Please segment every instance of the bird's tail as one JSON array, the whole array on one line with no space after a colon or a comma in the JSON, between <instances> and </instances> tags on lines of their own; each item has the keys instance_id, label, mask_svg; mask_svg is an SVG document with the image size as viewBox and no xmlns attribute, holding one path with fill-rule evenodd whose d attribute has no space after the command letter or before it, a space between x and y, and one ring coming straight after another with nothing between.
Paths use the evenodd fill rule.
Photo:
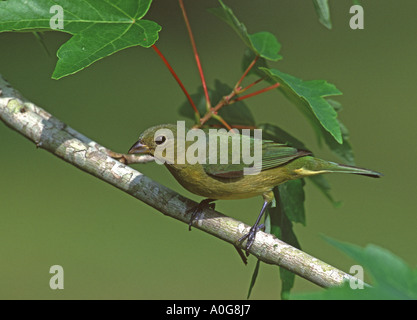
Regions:
<instances>
[{"instance_id":1,"label":"bird's tail","mask_svg":"<svg viewBox=\"0 0 417 320\"><path fill-rule=\"evenodd\" d=\"M324 160L311 157L307 157L312 159L310 159L304 163L303 169L301 169L311 173L306 175L313 175L323 173L346 173L357 174L371 177L375 178L379 178L383 176L381 173L367 169L362 168L353 166L340 164Z\"/></svg>"}]
</instances>

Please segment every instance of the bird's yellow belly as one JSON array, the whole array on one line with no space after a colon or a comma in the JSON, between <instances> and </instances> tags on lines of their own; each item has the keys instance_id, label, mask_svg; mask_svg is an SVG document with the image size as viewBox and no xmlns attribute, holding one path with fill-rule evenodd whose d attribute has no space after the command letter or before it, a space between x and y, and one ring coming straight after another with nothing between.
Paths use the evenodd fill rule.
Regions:
<instances>
[{"instance_id":1,"label":"bird's yellow belly","mask_svg":"<svg viewBox=\"0 0 417 320\"><path fill-rule=\"evenodd\" d=\"M258 196L270 191L275 186L288 180L288 176L283 168L276 168L269 170L263 171L256 175L248 175L238 178L217 178L206 174L201 166L192 168L190 166L182 168L173 168L167 165L167 167L176 179L184 188L193 193L207 198L216 199L243 199Z\"/></svg>"}]
</instances>

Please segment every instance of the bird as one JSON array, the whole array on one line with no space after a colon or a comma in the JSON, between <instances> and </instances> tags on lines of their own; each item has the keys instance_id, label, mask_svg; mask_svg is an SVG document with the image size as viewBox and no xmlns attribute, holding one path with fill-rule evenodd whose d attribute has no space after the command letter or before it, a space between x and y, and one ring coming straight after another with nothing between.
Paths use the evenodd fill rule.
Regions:
<instances>
[{"instance_id":1,"label":"bird","mask_svg":"<svg viewBox=\"0 0 417 320\"><path fill-rule=\"evenodd\" d=\"M327 173L349 173L378 178L383 175L378 172L353 166L340 164L314 157L310 151L298 149L288 145L268 140L260 139L247 134L242 134L237 131L229 132L224 129L218 130L212 140L210 134L212 129L185 128L179 120L176 124L164 124L151 127L143 132L129 150L128 154L145 154L153 156L158 163L164 164L169 171L182 187L193 193L205 198L193 209L189 225L189 229L199 213L207 207L214 208L214 200L224 200L243 199L258 196L263 196L263 205L254 225L250 228L249 232L237 240L241 245L246 240L245 250L247 257L258 231L263 228L261 221L262 217L274 198L273 188L287 181ZM256 145L260 154L259 161L251 166L243 158L243 147L244 143L256 152ZM240 139L241 154L236 157L231 153L237 148L232 146L234 137ZM227 143L226 161L220 161L221 149ZM195 155L196 151L202 154L196 159ZM210 149L210 144L215 142L216 146ZM252 173L246 173L252 168ZM235 161L230 161L233 156Z\"/></svg>"}]
</instances>

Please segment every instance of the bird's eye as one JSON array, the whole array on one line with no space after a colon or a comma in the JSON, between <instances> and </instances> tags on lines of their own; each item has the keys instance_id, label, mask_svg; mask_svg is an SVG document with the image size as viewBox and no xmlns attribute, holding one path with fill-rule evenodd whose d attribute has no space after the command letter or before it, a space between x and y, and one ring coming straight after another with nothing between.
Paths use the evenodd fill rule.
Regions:
<instances>
[{"instance_id":1,"label":"bird's eye","mask_svg":"<svg viewBox=\"0 0 417 320\"><path fill-rule=\"evenodd\" d=\"M161 145L162 144L166 141L166 137L162 135L161 136L157 136L155 139L155 142L157 145Z\"/></svg>"}]
</instances>

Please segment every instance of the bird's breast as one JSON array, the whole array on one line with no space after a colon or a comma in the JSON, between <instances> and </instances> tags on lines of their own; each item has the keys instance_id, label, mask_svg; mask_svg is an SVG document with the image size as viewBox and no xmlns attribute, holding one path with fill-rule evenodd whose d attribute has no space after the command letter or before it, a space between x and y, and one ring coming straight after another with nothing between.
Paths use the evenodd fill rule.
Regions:
<instances>
[{"instance_id":1,"label":"bird's breast","mask_svg":"<svg viewBox=\"0 0 417 320\"><path fill-rule=\"evenodd\" d=\"M249 198L260 195L270 191L275 186L290 179L283 168L277 168L266 170L254 175L247 175L237 178L222 178L208 175L200 164L188 165L165 165L174 177L184 188L193 193L207 198L216 199L242 199Z\"/></svg>"}]
</instances>

